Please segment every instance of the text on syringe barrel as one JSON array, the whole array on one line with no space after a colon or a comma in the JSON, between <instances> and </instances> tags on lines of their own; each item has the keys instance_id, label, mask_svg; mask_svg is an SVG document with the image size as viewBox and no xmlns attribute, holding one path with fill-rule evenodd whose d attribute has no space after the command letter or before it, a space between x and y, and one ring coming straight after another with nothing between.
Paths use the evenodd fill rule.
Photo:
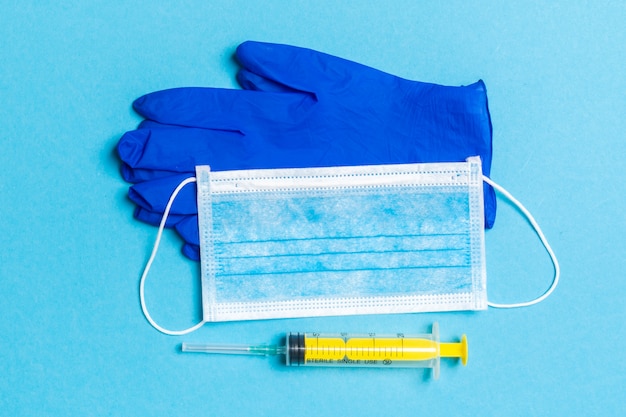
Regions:
<instances>
[{"instance_id":1,"label":"text on syringe barrel","mask_svg":"<svg viewBox=\"0 0 626 417\"><path fill-rule=\"evenodd\" d=\"M402 367L434 367L439 355L439 343L430 335L406 335L401 333L380 335L372 333L368 334L328 333L287 333L286 361L289 366L327 366Z\"/></svg>"}]
</instances>

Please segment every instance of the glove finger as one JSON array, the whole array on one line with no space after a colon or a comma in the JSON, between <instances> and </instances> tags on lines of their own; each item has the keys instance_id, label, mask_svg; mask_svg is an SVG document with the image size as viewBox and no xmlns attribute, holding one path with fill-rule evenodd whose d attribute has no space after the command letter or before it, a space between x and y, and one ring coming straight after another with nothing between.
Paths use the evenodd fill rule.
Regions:
<instances>
[{"instance_id":1,"label":"glove finger","mask_svg":"<svg viewBox=\"0 0 626 417\"><path fill-rule=\"evenodd\" d=\"M165 125L149 120L144 119L138 126L138 131L144 132L144 136L134 131L126 133L118 143L117 150L121 160L126 160L132 163L136 168L125 162L122 162L120 170L122 176L124 180L131 183L135 183L157 179L177 174L177 172L163 169L147 168L139 168L142 164L138 163L138 160L143 157L145 152L144 148L149 131L141 130L151 128L168 129L172 129L172 140L175 135L174 131L178 129L183 129L175 126ZM153 162L158 161L157 166L168 166L168 159L164 159L162 154L157 158L149 152L145 162L149 165L151 160ZM190 169L186 171L191 173L194 169Z\"/></svg>"},{"instance_id":2,"label":"glove finger","mask_svg":"<svg viewBox=\"0 0 626 417\"><path fill-rule=\"evenodd\" d=\"M199 261L199 235L198 230L197 215L178 215L170 213L166 221L166 228L174 227L177 232L185 243L182 250L183 254L192 260ZM146 223L157 226L161 224L162 213L156 213L148 211L140 207L137 207L134 214L135 218Z\"/></svg>"},{"instance_id":3,"label":"glove finger","mask_svg":"<svg viewBox=\"0 0 626 417\"><path fill-rule=\"evenodd\" d=\"M248 90L283 93L297 92L297 90L292 89L290 87L258 75L245 69L240 69L236 76L238 82L243 89Z\"/></svg>"},{"instance_id":4,"label":"glove finger","mask_svg":"<svg viewBox=\"0 0 626 417\"><path fill-rule=\"evenodd\" d=\"M237 59L245 69L267 79L299 91L314 93L330 90L335 86L346 86L356 77L370 73L375 72L377 77L392 77L387 74L366 66L334 56L309 49L286 45L250 41L246 41L238 46L236 53Z\"/></svg>"},{"instance_id":5,"label":"glove finger","mask_svg":"<svg viewBox=\"0 0 626 417\"><path fill-rule=\"evenodd\" d=\"M188 258L194 261L200 262L200 250L199 246L194 245L190 244L185 244L182 248L182 253Z\"/></svg>"},{"instance_id":6,"label":"glove finger","mask_svg":"<svg viewBox=\"0 0 626 417\"><path fill-rule=\"evenodd\" d=\"M301 114L306 113L315 102L311 96L301 93L286 94L278 93L242 90L193 87L187 87L153 92L138 98L133 104L134 109L145 118L165 124L221 130L245 132L251 129L258 129L258 126L282 126L291 125L294 119L299 119Z\"/></svg>"},{"instance_id":7,"label":"glove finger","mask_svg":"<svg viewBox=\"0 0 626 417\"><path fill-rule=\"evenodd\" d=\"M130 167L127 163L122 163L120 170L123 178L126 182L133 183L137 183L141 182L148 181L173 175L178 174L175 172L163 170L158 170L135 168Z\"/></svg>"},{"instance_id":8,"label":"glove finger","mask_svg":"<svg viewBox=\"0 0 626 417\"><path fill-rule=\"evenodd\" d=\"M163 213L172 193L181 182L193 175L185 174L181 174L150 181L147 181L135 184L129 188L128 195L129 199L134 202L137 206L151 212ZM181 189L171 207L170 214L189 215L197 213L196 190L196 183L191 183Z\"/></svg>"},{"instance_id":9,"label":"glove finger","mask_svg":"<svg viewBox=\"0 0 626 417\"><path fill-rule=\"evenodd\" d=\"M175 226L175 228L178 233L186 243L191 244L198 246L200 245L199 239L198 222L198 215L192 215L190 216L186 216L179 222Z\"/></svg>"},{"instance_id":10,"label":"glove finger","mask_svg":"<svg viewBox=\"0 0 626 417\"><path fill-rule=\"evenodd\" d=\"M212 171L246 169L306 167L310 166L345 165L351 161L358 162L365 158L352 154L355 147L344 144L339 140L330 142L327 138L294 132L287 136L286 132L262 132L249 135L242 135L237 133L198 128L174 127L152 122L145 127L126 133L118 144L118 153L122 162L122 173L125 179L134 183L168 177L172 174L185 173L193 177L197 165L210 165ZM360 150L363 146L357 145L356 150Z\"/></svg>"},{"instance_id":11,"label":"glove finger","mask_svg":"<svg viewBox=\"0 0 626 417\"><path fill-rule=\"evenodd\" d=\"M141 207L136 207L134 212L134 216L136 219L151 225L159 226L162 219L163 213L158 213L149 211ZM180 222L186 218L186 216L174 214L170 213L167 217L165 227L169 228L174 227Z\"/></svg>"},{"instance_id":12,"label":"glove finger","mask_svg":"<svg viewBox=\"0 0 626 417\"><path fill-rule=\"evenodd\" d=\"M497 206L497 201L495 191L491 186L486 183L483 184L484 194L484 203L485 207L484 211L485 223L485 228L490 229L492 228L495 222Z\"/></svg>"},{"instance_id":13,"label":"glove finger","mask_svg":"<svg viewBox=\"0 0 626 417\"><path fill-rule=\"evenodd\" d=\"M245 157L246 153L253 152L254 142L246 139L240 133L207 129L177 127L159 124L152 122L139 129L125 133L118 143L117 148L118 155L123 163L122 174L125 179L130 182L138 182L137 180L163 177L164 172L180 173L184 172L193 173L197 165L213 164L224 165Z\"/></svg>"}]
</instances>

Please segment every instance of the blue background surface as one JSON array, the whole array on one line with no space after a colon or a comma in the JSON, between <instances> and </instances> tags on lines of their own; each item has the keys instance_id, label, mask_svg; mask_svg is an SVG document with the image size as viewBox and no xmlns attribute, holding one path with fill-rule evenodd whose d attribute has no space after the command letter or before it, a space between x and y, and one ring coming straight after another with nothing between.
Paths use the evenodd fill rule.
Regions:
<instances>
[{"instance_id":1,"label":"blue background surface","mask_svg":"<svg viewBox=\"0 0 626 417\"><path fill-rule=\"evenodd\" d=\"M626 5L622 2L469 2L279 1L252 2L219 0L160 3L109 1L71 2L1 1L0 41L0 415L42 415L345 415L606 415L623 413L623 396L626 387L624 255L626 251L626 181L623 176L626 152ZM212 324L187 337L164 336L148 325L139 308L138 281L157 230L134 220L113 149L119 137L140 121L129 106L133 99L149 91L178 86L236 87L233 54L236 44L249 39L305 46L357 61L406 78L451 85L469 84L482 77L487 85L494 128L493 178L505 186L533 212L559 256L563 270L562 283L550 299L534 307L507 311L320 318ZM219 357L180 354L181 341L240 343L276 342L285 331L425 332L436 319L446 340L467 332L471 349L468 367L445 362L440 381L432 381L420 370L299 369L283 367L277 358ZM487 233L488 284L491 301L510 302L531 299L548 287L552 272L550 261L527 223L512 206L501 200L495 228ZM148 301L157 320L167 327L182 328L200 319L198 266L182 257L176 235L168 233L147 285Z\"/></svg>"}]
</instances>

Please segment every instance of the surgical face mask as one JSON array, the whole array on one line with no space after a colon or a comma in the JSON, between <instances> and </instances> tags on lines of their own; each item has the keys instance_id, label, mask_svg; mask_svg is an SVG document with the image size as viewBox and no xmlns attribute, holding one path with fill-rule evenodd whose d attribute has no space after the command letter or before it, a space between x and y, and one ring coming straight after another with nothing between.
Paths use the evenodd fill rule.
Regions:
<instances>
[{"instance_id":1,"label":"surgical face mask","mask_svg":"<svg viewBox=\"0 0 626 417\"><path fill-rule=\"evenodd\" d=\"M536 223L523 207L554 260L557 274L549 291L537 300L514 305L491 304L487 302L483 210L483 178L479 157L473 157L462 163L407 164L293 169L273 169L211 172L208 166L197 167L196 176L183 182L171 196L169 208L179 190L190 182L197 182L203 319L197 325L185 330L173 331L161 327L149 316L144 297L144 281L154 258L168 209L165 214L154 249L141 281L141 300L144 313L153 326L164 333L176 335L188 333L208 322L337 315L403 313L486 309L489 304L495 307L513 307L535 303L546 297L554 288L558 280L558 263ZM484 179L502 192L507 193L490 180Z\"/></svg>"}]
</instances>

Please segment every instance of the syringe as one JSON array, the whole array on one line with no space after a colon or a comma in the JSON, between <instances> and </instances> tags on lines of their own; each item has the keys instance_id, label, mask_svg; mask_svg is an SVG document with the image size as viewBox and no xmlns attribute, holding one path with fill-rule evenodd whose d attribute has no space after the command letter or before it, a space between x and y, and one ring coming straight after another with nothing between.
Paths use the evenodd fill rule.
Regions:
<instances>
[{"instance_id":1,"label":"syringe","mask_svg":"<svg viewBox=\"0 0 626 417\"><path fill-rule=\"evenodd\" d=\"M460 358L462 364L466 365L468 357L467 337L463 334L459 342L443 343L439 341L438 325L435 321L432 326L431 334L413 335L400 333L390 334L378 334L374 333L362 334L338 333L287 333L284 345L244 345L200 344L182 343L182 352L192 352L226 354L261 355L285 355L287 366L325 366L348 367L431 368L433 379L439 378L440 358Z\"/></svg>"}]
</instances>

